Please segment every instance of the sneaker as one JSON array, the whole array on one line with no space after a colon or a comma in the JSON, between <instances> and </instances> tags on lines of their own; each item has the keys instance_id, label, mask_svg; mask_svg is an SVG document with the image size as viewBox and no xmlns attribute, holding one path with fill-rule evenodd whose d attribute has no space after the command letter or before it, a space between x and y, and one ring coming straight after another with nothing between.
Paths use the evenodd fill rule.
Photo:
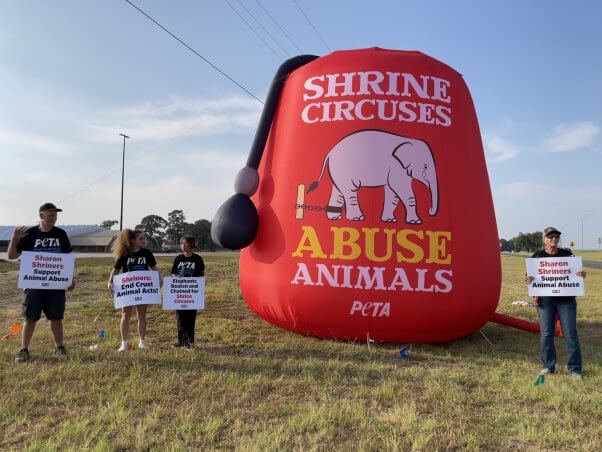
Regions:
<instances>
[{"instance_id":1,"label":"sneaker","mask_svg":"<svg viewBox=\"0 0 602 452\"><path fill-rule=\"evenodd\" d=\"M148 345L145 340L140 340L138 346L139 349L147 349L149 348Z\"/></svg>"},{"instance_id":2,"label":"sneaker","mask_svg":"<svg viewBox=\"0 0 602 452\"><path fill-rule=\"evenodd\" d=\"M130 349L130 343L127 341L122 341L120 347L119 346L118 352L124 352Z\"/></svg>"},{"instance_id":3,"label":"sneaker","mask_svg":"<svg viewBox=\"0 0 602 452\"><path fill-rule=\"evenodd\" d=\"M555 369L544 368L540 371L539 375L544 375L555 374Z\"/></svg>"},{"instance_id":4,"label":"sneaker","mask_svg":"<svg viewBox=\"0 0 602 452\"><path fill-rule=\"evenodd\" d=\"M571 374L571 378L574 380L582 380L583 378L583 374L580 372L572 371Z\"/></svg>"},{"instance_id":5,"label":"sneaker","mask_svg":"<svg viewBox=\"0 0 602 452\"><path fill-rule=\"evenodd\" d=\"M55 348L53 356L56 358L66 358L68 354L66 348L63 346L59 346Z\"/></svg>"},{"instance_id":6,"label":"sneaker","mask_svg":"<svg viewBox=\"0 0 602 452\"><path fill-rule=\"evenodd\" d=\"M30 354L28 349L21 349L18 354L16 358L15 357L15 362L27 362L30 358Z\"/></svg>"}]
</instances>

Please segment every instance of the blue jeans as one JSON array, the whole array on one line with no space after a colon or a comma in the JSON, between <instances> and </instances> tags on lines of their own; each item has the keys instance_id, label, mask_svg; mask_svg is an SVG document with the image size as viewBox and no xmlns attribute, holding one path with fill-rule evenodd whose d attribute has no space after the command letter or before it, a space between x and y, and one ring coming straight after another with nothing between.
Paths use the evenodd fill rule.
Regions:
<instances>
[{"instance_id":1,"label":"blue jeans","mask_svg":"<svg viewBox=\"0 0 602 452\"><path fill-rule=\"evenodd\" d=\"M552 297L540 297L538 305L539 322L541 331L540 340L541 361L544 367L549 369L554 370L556 365L556 352L554 342L555 322L557 313L559 316L565 341L568 359L567 366L569 371L574 372L581 372L582 368L582 361L580 347L577 333L576 318L576 299L569 300L557 301Z\"/></svg>"}]
</instances>

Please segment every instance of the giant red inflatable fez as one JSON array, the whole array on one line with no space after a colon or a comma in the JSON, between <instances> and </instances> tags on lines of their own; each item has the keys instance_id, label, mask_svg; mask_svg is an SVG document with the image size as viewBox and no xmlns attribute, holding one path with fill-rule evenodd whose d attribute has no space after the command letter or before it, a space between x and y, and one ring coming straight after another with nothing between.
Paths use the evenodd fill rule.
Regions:
<instances>
[{"instance_id":1,"label":"giant red inflatable fez","mask_svg":"<svg viewBox=\"0 0 602 452\"><path fill-rule=\"evenodd\" d=\"M477 118L469 91L460 73L441 62L418 51L397 51L374 48L333 52L325 57L301 56L288 61L278 70L264 109L249 161L236 178L236 193L217 212L212 229L213 240L231 249L241 249L240 278L242 293L250 308L268 322L299 333L329 338L399 342L438 342L456 339L478 330L495 314L501 283L499 244L491 193Z\"/></svg>"}]
</instances>

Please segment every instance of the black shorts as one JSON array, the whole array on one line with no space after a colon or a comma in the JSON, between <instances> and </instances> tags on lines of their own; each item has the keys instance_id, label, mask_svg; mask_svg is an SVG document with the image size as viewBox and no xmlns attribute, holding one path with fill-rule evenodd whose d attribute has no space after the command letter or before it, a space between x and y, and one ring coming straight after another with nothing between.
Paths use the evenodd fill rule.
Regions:
<instances>
[{"instance_id":1,"label":"black shorts","mask_svg":"<svg viewBox=\"0 0 602 452\"><path fill-rule=\"evenodd\" d=\"M22 314L28 321L35 322L39 320L43 311L48 320L62 320L64 315L66 298L64 290L44 290L26 289L22 305Z\"/></svg>"}]
</instances>

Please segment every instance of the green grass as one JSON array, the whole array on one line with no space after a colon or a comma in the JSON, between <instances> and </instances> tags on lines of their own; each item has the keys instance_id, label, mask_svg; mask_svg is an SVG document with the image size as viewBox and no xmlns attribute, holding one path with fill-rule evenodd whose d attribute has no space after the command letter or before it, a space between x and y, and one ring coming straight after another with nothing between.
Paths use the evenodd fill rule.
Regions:
<instances>
[{"instance_id":1,"label":"green grass","mask_svg":"<svg viewBox=\"0 0 602 452\"><path fill-rule=\"evenodd\" d=\"M586 250L582 251L574 251L575 256L580 256L584 259L582 260L597 261L602 261L602 251L600 250Z\"/></svg>"},{"instance_id":2,"label":"green grass","mask_svg":"<svg viewBox=\"0 0 602 452\"><path fill-rule=\"evenodd\" d=\"M575 256L581 256L583 260L588 261L602 261L602 251L596 250L583 250L585 251L577 250L571 250ZM530 257L534 253L528 252L521 252L517 253L512 253L516 256Z\"/></svg>"},{"instance_id":3,"label":"green grass","mask_svg":"<svg viewBox=\"0 0 602 452\"><path fill-rule=\"evenodd\" d=\"M409 366L399 362L399 346L338 342L300 336L269 325L250 312L241 297L237 282L237 257L207 255L207 308L197 319L198 348L191 351L170 349L176 335L174 314L151 308L149 318L150 350L118 355L118 314L105 287L109 271L106 259L78 260L79 288L69 295L65 325L70 357L63 363L51 359L52 343L47 321L40 321L31 348L35 358L25 365L12 362L18 347L17 337L0 343L0 449L27 449L46 450L94 448L100 450L145 449L341 450L480 449L563 449L601 450L602 362L602 271L589 270L586 296L579 300L579 327L587 377L581 382L572 382L565 370L536 388L532 386L538 371L538 336L489 323L482 331L494 345L490 345L480 333L443 345L413 345ZM534 320L534 309L511 306L509 302L526 298L523 259L503 257L503 283L499 311ZM7 330L19 317L19 296L14 272L0 274L0 329ZM97 342L98 328L107 330L107 339L96 352L87 348ZM166 272L172 259L160 257L160 267ZM563 345L559 342L560 360L565 360Z\"/></svg>"}]
</instances>

